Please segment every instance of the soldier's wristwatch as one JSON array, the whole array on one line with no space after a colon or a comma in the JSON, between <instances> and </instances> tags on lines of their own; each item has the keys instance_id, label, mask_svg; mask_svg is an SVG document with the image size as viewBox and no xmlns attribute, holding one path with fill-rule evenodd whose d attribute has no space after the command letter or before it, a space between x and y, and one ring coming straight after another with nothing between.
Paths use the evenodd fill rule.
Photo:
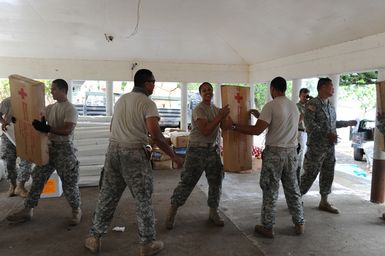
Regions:
<instances>
[{"instance_id":1,"label":"soldier's wristwatch","mask_svg":"<svg viewBox=\"0 0 385 256\"><path fill-rule=\"evenodd\" d=\"M231 129L234 130L235 130L237 125L236 124L232 124Z\"/></svg>"}]
</instances>

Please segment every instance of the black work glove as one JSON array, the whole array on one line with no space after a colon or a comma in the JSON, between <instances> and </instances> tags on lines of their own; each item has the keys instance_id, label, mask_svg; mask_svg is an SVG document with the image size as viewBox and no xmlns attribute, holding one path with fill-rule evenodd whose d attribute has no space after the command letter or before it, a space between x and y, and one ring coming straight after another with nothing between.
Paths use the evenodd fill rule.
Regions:
<instances>
[{"instance_id":1,"label":"black work glove","mask_svg":"<svg viewBox=\"0 0 385 256\"><path fill-rule=\"evenodd\" d=\"M49 125L47 125L44 115L41 119L41 121L34 119L36 120L33 120L32 124L35 129L41 132L47 133L50 132L51 128Z\"/></svg>"},{"instance_id":2,"label":"black work glove","mask_svg":"<svg viewBox=\"0 0 385 256\"><path fill-rule=\"evenodd\" d=\"M13 116L12 115L11 122L15 124L16 122L16 118Z\"/></svg>"}]
</instances>

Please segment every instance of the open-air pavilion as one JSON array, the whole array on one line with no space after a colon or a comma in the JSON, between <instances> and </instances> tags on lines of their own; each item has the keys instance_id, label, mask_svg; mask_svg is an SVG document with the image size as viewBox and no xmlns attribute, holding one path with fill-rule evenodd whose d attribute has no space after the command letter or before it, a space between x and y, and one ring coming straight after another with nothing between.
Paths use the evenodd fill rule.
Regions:
<instances>
[{"instance_id":1,"label":"open-air pavilion","mask_svg":"<svg viewBox=\"0 0 385 256\"><path fill-rule=\"evenodd\" d=\"M37 0L0 0L0 78L7 78L11 73L37 79L96 80L107 81L107 113L113 113L112 81L132 81L133 75L138 69L147 68L153 71L157 81L177 82L182 83L209 81L217 85L236 83L254 84L258 82L267 83L277 75L293 81L293 95L298 95L302 79L329 75L337 89L332 101L336 103L338 95L339 74L372 70L378 70L378 81L385 80L385 3L380 0L363 1L355 0L324 1L304 0L263 1L259 0L198 0L192 1L170 0L114 0L51 1ZM179 231L168 233L162 226L172 187L176 185L178 173L174 171L155 174L156 190L155 198L160 238L165 239L167 250L158 255L263 255L383 255L385 251L384 242L385 222L378 219L384 208L354 194L355 185L332 188L338 192L333 197L343 212L337 217L318 212L315 207L318 200L315 185L314 195L304 199L307 228L303 237L291 236L289 215L281 192L277 216L277 237L273 242L254 235L252 229L258 220L262 195L258 183L258 173L243 175L229 174L225 182L222 211L227 218L226 230L214 230L209 226L198 227L206 216L204 193L195 190L191 204L186 206L180 221ZM0 237L0 255L48 255L86 255L81 244L89 226L96 196L97 188L84 188L83 195L85 217L81 226L68 232L57 222L67 206L63 198L42 201L36 212L36 219L24 228L9 226L3 219L10 210L22 205L21 199L4 198L5 185L1 185L0 227L4 231ZM131 248L136 234L132 207L126 203L133 200L124 198L116 217L116 225L126 225L128 230L123 235L111 233L105 255L120 255L133 252ZM374 167L385 166L385 153L379 149L380 134L375 130ZM187 87L182 85L181 126L186 129L186 113ZM376 187L375 201L383 203L385 188ZM381 179L385 178L385 169L379 168L373 178ZM91 148L86 161L98 161L100 157L93 157ZM200 181L199 189L206 191L205 179ZM95 169L86 171L97 176L100 169ZM87 127L82 127L84 133L91 134ZM216 94L220 93L220 86L215 86ZM215 104L220 105L220 97L216 97ZM253 96L253 86L249 87Z\"/></svg>"}]
</instances>

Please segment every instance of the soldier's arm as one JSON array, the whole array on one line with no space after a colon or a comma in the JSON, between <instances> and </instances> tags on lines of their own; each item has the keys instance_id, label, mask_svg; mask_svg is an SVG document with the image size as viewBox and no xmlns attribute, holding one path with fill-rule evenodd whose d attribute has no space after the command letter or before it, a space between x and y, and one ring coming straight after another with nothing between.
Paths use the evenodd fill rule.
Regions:
<instances>
[{"instance_id":1,"label":"soldier's arm","mask_svg":"<svg viewBox=\"0 0 385 256\"><path fill-rule=\"evenodd\" d=\"M63 126L61 127L50 127L50 131L48 132L58 135L66 136L70 134L71 134L74 129L76 125L76 123L69 122L65 122Z\"/></svg>"},{"instance_id":2,"label":"soldier's arm","mask_svg":"<svg viewBox=\"0 0 385 256\"><path fill-rule=\"evenodd\" d=\"M226 118L226 116L229 114L230 110L228 105L225 106L219 110L219 112L211 122L210 122L205 118L199 118L199 116L196 122L198 127L198 128L203 135L207 136L211 134L217 127L220 124L222 129L223 127L222 121Z\"/></svg>"},{"instance_id":3,"label":"soldier's arm","mask_svg":"<svg viewBox=\"0 0 385 256\"><path fill-rule=\"evenodd\" d=\"M304 119L306 129L307 133L315 133L321 135L326 136L325 130L324 132L316 118L317 106L313 103L309 102L306 106L305 110Z\"/></svg>"},{"instance_id":4,"label":"soldier's arm","mask_svg":"<svg viewBox=\"0 0 385 256\"><path fill-rule=\"evenodd\" d=\"M355 126L357 123L357 121L355 120L350 120L348 121L336 121L336 128L339 128L351 126Z\"/></svg>"},{"instance_id":5,"label":"soldier's arm","mask_svg":"<svg viewBox=\"0 0 385 256\"><path fill-rule=\"evenodd\" d=\"M0 112L0 119L1 129L4 131L8 130L6 128L9 124L3 117L3 113Z\"/></svg>"},{"instance_id":6,"label":"soldier's arm","mask_svg":"<svg viewBox=\"0 0 385 256\"><path fill-rule=\"evenodd\" d=\"M146 118L146 126L151 138L160 149L168 155L170 156L173 161L177 163L178 167L182 167L182 159L176 155L169 145L168 145L164 136L163 135L159 126L159 117L155 116L150 117Z\"/></svg>"}]
</instances>

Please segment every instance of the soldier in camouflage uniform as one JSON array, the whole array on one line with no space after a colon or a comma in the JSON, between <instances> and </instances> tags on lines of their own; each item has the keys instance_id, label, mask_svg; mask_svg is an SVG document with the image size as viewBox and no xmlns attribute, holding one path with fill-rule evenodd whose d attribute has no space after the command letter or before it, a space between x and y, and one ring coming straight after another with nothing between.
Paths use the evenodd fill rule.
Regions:
<instances>
[{"instance_id":1,"label":"soldier in camouflage uniform","mask_svg":"<svg viewBox=\"0 0 385 256\"><path fill-rule=\"evenodd\" d=\"M32 163L26 160L20 159L19 167L19 171L17 173L16 162L17 157L16 152L16 147L6 135L5 132L7 132L7 126L10 125L13 115L11 104L11 99L12 98L8 97L1 102L0 107L0 119L1 127L4 133L1 136L1 147L2 159L4 159L6 163L7 178L10 183L10 187L8 191L8 196L13 196L18 195L22 197L26 197L28 193L25 187L25 183L29 180L31 173L32 168Z\"/></svg>"},{"instance_id":2,"label":"soldier in camouflage uniform","mask_svg":"<svg viewBox=\"0 0 385 256\"><path fill-rule=\"evenodd\" d=\"M296 103L300 115L298 127L298 139L299 149L297 149L298 153L297 166L297 174L298 184L300 184L300 178L302 172L303 174L303 166L302 168L304 156L306 149L307 134L305 130L304 120L305 106L306 102L308 101L309 95L309 90L306 88L301 88L299 92L299 102Z\"/></svg>"},{"instance_id":3,"label":"soldier in camouflage uniform","mask_svg":"<svg viewBox=\"0 0 385 256\"><path fill-rule=\"evenodd\" d=\"M171 229L173 228L178 207L183 206L204 171L206 172L206 176L209 186L208 200L207 202L210 209L209 214L209 220L218 226L224 226L224 222L218 213L218 209L220 198L224 173L219 150L219 129L221 124L225 117L229 114L229 110L228 105L221 109L217 108L211 101L213 96L213 87L209 82L203 82L199 88L199 92L202 98L202 102L197 105L192 114L192 129L189 138L189 143L186 155L186 160L184 168L181 174L181 180L175 189L171 198L171 204L166 221L166 228Z\"/></svg>"},{"instance_id":4,"label":"soldier in camouflage uniform","mask_svg":"<svg viewBox=\"0 0 385 256\"><path fill-rule=\"evenodd\" d=\"M101 246L101 236L106 233L123 191L127 186L136 202L136 211L140 244L140 255L153 255L163 249L163 241L156 241L155 218L152 206L153 178L149 152L145 149L148 142L148 132L154 142L179 165L181 165L181 158L176 156L163 137L158 123L159 115L155 103L147 97L153 93L155 80L151 70L141 69L135 74L133 91L120 97L115 106L114 114L111 123L111 129L110 142L107 151L99 196L93 218L93 225L90 230L90 235L85 241L85 247L94 253L99 251Z\"/></svg>"},{"instance_id":5,"label":"soldier in camouflage uniform","mask_svg":"<svg viewBox=\"0 0 385 256\"><path fill-rule=\"evenodd\" d=\"M356 120L344 121L336 121L336 113L334 108L327 99L333 95L334 91L332 80L328 78L320 78L317 86L318 96L310 100L306 105L305 118L305 125L308 136L307 147L308 147L303 165L304 173L301 177L300 189L302 195L306 194L312 185L319 172L320 174L319 183L321 198L319 209L325 211L337 214L339 213L338 209L334 207L328 202L327 198L331 191L332 183L334 178L335 156L335 145L337 141L337 137L336 128L351 126L356 125Z\"/></svg>"},{"instance_id":6,"label":"soldier in camouflage uniform","mask_svg":"<svg viewBox=\"0 0 385 256\"><path fill-rule=\"evenodd\" d=\"M277 77L271 81L270 89L270 93L273 99L265 105L260 113L256 110L249 111L258 119L254 126L233 124L231 129L247 134L258 135L268 128L262 159L262 167L260 179L260 185L263 192L263 200L261 212L261 225L255 225L255 232L265 237L272 238L274 237L273 227L275 223L275 212L279 189L280 180L282 183L286 200L294 225L295 232L298 236L304 233L304 217L303 210L296 172L297 164L297 140L299 113L296 105L285 96L285 92L287 87L285 78Z\"/></svg>"},{"instance_id":7,"label":"soldier in camouflage uniform","mask_svg":"<svg viewBox=\"0 0 385 256\"><path fill-rule=\"evenodd\" d=\"M73 132L76 125L78 116L74 105L67 101L67 97L68 85L66 81L62 79L57 79L52 82L51 91L53 98L57 102L46 107L46 116L48 124L43 116L42 121L34 120L32 124L34 128L40 132L48 133L49 143L49 163L43 166L35 166L32 175L32 184L31 189L24 203L24 209L19 212L10 215L6 218L12 222L23 222L31 220L33 209L37 204L45 184L53 172L56 170L62 182L64 194L72 209L72 216L69 223L71 225L75 225L79 224L81 220L80 197L80 193L78 184L79 174L79 164L75 152L76 151L72 143L73 137Z\"/></svg>"}]
</instances>

